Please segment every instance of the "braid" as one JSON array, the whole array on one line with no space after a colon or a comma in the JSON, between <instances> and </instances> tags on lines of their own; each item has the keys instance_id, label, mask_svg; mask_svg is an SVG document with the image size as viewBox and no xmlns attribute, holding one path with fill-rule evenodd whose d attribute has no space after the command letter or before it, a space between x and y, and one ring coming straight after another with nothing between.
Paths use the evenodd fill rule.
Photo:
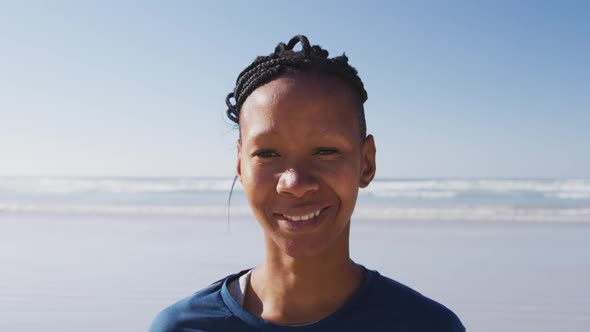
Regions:
<instances>
[{"instance_id":1,"label":"braid","mask_svg":"<svg viewBox=\"0 0 590 332\"><path fill-rule=\"evenodd\" d=\"M267 56L259 56L239 74L234 91L227 95L226 100L227 109L226 113L229 119L239 125L240 110L247 97L257 88L275 79L288 71L316 71L324 74L337 76L350 84L357 91L362 104L367 100L367 93L356 69L348 64L348 59L345 54L328 59L329 52L316 45L311 46L307 37L298 34L286 44L281 42L276 46L274 52ZM366 134L366 128L364 112L361 106L359 113L359 122L363 139ZM292 50L299 42L303 48L300 52Z\"/></svg>"}]
</instances>

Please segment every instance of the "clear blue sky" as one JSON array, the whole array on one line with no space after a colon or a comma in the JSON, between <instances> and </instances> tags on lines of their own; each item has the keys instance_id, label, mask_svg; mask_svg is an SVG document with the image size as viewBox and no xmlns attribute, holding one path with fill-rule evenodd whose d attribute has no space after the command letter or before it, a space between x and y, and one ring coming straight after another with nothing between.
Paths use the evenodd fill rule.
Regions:
<instances>
[{"instance_id":1,"label":"clear blue sky","mask_svg":"<svg viewBox=\"0 0 590 332\"><path fill-rule=\"evenodd\" d=\"M407 1L403 2L287 1L24 1L0 1L0 175L201 176L233 176L237 133L224 117L226 94L232 89L237 74L257 56L270 53L278 41L286 41L295 34L306 34L312 43L324 46L335 56L345 51L365 82L369 97L366 107L369 132L375 135L378 147L378 177L590 177L590 1Z\"/></svg>"}]
</instances>

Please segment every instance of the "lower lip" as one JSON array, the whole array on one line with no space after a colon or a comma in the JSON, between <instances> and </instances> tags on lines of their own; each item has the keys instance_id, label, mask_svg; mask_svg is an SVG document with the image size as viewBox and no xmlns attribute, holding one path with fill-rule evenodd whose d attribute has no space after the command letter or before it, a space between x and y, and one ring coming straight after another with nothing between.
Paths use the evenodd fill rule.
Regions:
<instances>
[{"instance_id":1,"label":"lower lip","mask_svg":"<svg viewBox=\"0 0 590 332\"><path fill-rule=\"evenodd\" d=\"M285 225L286 225L288 229L293 230L302 230L312 228L319 224L323 218L324 212L327 209L322 209L320 213L316 216L312 218L307 220L293 221L288 219L281 215L278 216L279 221Z\"/></svg>"}]
</instances>

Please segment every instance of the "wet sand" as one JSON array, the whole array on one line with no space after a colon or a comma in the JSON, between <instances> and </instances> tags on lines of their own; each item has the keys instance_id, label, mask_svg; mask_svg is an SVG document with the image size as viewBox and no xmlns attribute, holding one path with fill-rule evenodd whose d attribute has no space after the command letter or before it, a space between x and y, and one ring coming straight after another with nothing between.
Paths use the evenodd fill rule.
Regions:
<instances>
[{"instance_id":1,"label":"wet sand","mask_svg":"<svg viewBox=\"0 0 590 332\"><path fill-rule=\"evenodd\" d=\"M263 257L262 235L255 221L233 218L228 233L225 219L109 217L100 216L18 215L4 213L0 215L0 331L146 331L156 313L173 302L233 272L256 265ZM354 260L397 280L446 305L456 313L470 331L582 331L590 324L590 258L590 224L518 223L416 222L352 220L351 253Z\"/></svg>"}]
</instances>

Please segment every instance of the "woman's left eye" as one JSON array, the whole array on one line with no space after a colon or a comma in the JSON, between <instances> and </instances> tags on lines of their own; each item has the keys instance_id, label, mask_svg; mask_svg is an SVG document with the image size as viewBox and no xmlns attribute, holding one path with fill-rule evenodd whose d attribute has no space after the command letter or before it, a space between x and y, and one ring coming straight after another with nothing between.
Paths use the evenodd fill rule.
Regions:
<instances>
[{"instance_id":1,"label":"woman's left eye","mask_svg":"<svg viewBox=\"0 0 590 332\"><path fill-rule=\"evenodd\" d=\"M338 150L333 148L321 148L317 150L316 154L321 155L329 155L334 154L338 152Z\"/></svg>"}]
</instances>

